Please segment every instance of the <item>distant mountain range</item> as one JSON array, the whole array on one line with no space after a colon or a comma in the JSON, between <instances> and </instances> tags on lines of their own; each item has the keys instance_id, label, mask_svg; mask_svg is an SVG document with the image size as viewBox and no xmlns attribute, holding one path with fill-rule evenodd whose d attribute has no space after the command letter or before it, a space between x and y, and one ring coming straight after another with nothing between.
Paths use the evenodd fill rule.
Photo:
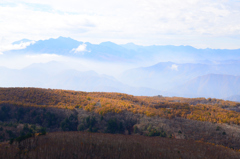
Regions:
<instances>
[{"instance_id":1,"label":"distant mountain range","mask_svg":"<svg viewBox=\"0 0 240 159\"><path fill-rule=\"evenodd\" d=\"M75 90L93 92L91 91L104 92L119 92L131 94L136 95L151 95L149 96L161 94L161 91L153 89L141 87L132 87L122 83L117 80L113 77L105 75L100 75L93 71L78 71L71 68L67 66L65 68L64 64L56 62L48 62L50 63L34 64L20 70L4 68L5 67L0 67L0 74L1 72L0 81L0 87L34 87L47 88L60 89Z\"/></svg>"},{"instance_id":2,"label":"distant mountain range","mask_svg":"<svg viewBox=\"0 0 240 159\"><path fill-rule=\"evenodd\" d=\"M236 101L236 102L240 102L240 95L235 95L225 98L225 100Z\"/></svg>"},{"instance_id":3,"label":"distant mountain range","mask_svg":"<svg viewBox=\"0 0 240 159\"><path fill-rule=\"evenodd\" d=\"M24 43L30 44L24 49L7 51L3 54L10 57L15 55L48 54L56 54L64 57L88 59L94 61L88 65L93 65L97 62L119 64L119 68L126 64L137 66L133 69L129 69L120 74L117 68L113 70L119 74L114 77L105 75L101 75L87 68L83 65L77 63L77 68L70 64L55 62L33 64L25 68L20 70L4 68L0 68L0 86L5 87L38 87L49 88L68 89L86 91L115 92L119 92L137 95L146 95L150 96L155 95L173 96L194 97L204 97L221 98L231 100L240 101L240 49L232 50L222 49L199 49L189 46L160 46L156 45L150 46L142 46L131 43L120 45L110 42L105 42L98 44L92 44L88 42L81 42L70 38L60 37L56 39L41 40L29 43L32 40L24 39L13 43L13 45ZM146 60L148 63L148 67L142 67L146 66Z\"/></svg>"},{"instance_id":4,"label":"distant mountain range","mask_svg":"<svg viewBox=\"0 0 240 159\"><path fill-rule=\"evenodd\" d=\"M170 89L183 84L187 82L188 81L203 75L212 74L236 75L240 75L240 61L227 61L229 62L224 61L224 62L216 64L209 64L189 63L181 64L170 62L162 62L152 66L147 67L143 67L129 70L125 72L119 77L121 81L129 85L137 86L141 86L158 89L161 90L169 91L169 88Z\"/></svg>"},{"instance_id":5,"label":"distant mountain range","mask_svg":"<svg viewBox=\"0 0 240 159\"><path fill-rule=\"evenodd\" d=\"M236 95L236 94L240 94L240 76L225 75L215 74L207 74L209 75L200 76L194 79L189 81L182 85L174 88L170 90L172 93L178 96L187 97L204 97L208 98L211 97L220 98L224 98Z\"/></svg>"},{"instance_id":6,"label":"distant mountain range","mask_svg":"<svg viewBox=\"0 0 240 159\"><path fill-rule=\"evenodd\" d=\"M240 49L233 50L221 49L197 49L193 47L189 46L174 46L170 45L162 46L157 45L147 46L141 46L130 43L123 45L118 45L114 43L110 42L105 42L98 44L92 44L88 42L84 43L70 38L60 37L56 39L51 38L47 40L40 40L28 46L24 49L5 52L8 53L44 53L55 54L69 56L74 56L103 61L125 61L129 62L145 60L172 61L184 62L188 61L205 60L223 60L240 59ZM17 44L21 42L27 42L32 41L27 39L23 39L12 44Z\"/></svg>"},{"instance_id":7,"label":"distant mountain range","mask_svg":"<svg viewBox=\"0 0 240 159\"><path fill-rule=\"evenodd\" d=\"M141 80L142 84L137 81L141 76L135 72L134 75L132 71L132 77L137 77L131 81L138 84L125 84L125 82L120 80L120 81L111 76L105 75L100 75L93 71L78 71L70 67L58 62L48 62L50 63L33 64L21 70L11 69L0 67L0 71L1 75L0 80L0 87L32 87L49 88L62 89L86 91L109 92L119 92L137 95L145 95L152 96L156 95L190 97L202 97L223 98L228 100L239 101L240 87L240 76L216 74L211 74L200 76L197 75L204 72L199 71L195 68L205 68L200 65L196 65L194 68L191 64L181 65L178 71L168 67L175 64L170 62L165 63L161 63L152 67L140 68L149 73L149 77L145 78L145 81ZM172 82L174 83L178 80L188 79L184 83L161 92L158 88L166 85ZM189 65L194 70L185 69ZM171 70L176 72L181 71L180 73L171 73ZM148 75L142 73L142 77L146 77ZM195 74L196 78L191 79ZM175 77L175 81L170 79ZM182 72L181 68L185 68ZM156 72L153 73L154 68ZM151 71L153 72L151 76Z\"/></svg>"}]
</instances>

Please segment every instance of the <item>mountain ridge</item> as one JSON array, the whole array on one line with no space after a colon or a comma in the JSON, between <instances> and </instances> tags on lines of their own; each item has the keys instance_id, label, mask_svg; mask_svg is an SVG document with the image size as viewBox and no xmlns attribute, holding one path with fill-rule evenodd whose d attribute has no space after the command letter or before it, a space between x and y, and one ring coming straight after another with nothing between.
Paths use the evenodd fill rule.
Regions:
<instances>
[{"instance_id":1,"label":"mountain ridge","mask_svg":"<svg viewBox=\"0 0 240 159\"><path fill-rule=\"evenodd\" d=\"M26 53L48 53L52 54L53 53L61 55L70 56L75 56L88 58L93 59L105 60L106 61L113 60L117 61L121 60L130 61L138 59L138 60L149 59L167 60L174 59L175 61L184 60L185 56L185 61L188 60L200 59L198 60L215 59L221 60L228 59L240 59L240 54L239 56L240 49L236 49L232 50L228 49L198 49L191 46L160 45L142 46L131 43L119 45L109 41L98 44L92 44L88 42L84 43L70 38L62 37L58 37L57 39L49 38L51 39L35 41L35 43L28 46L24 49L12 51L8 51L7 53L19 53L17 52ZM85 54L75 54L72 50L76 48L83 44L87 45L85 52L90 52Z\"/></svg>"},{"instance_id":2,"label":"mountain ridge","mask_svg":"<svg viewBox=\"0 0 240 159\"><path fill-rule=\"evenodd\" d=\"M55 62L42 63L38 64L34 64L27 67L19 70L15 69L2 68L0 67L1 72L3 76L0 79L0 86L9 87L36 87L49 88L60 89L75 90L93 92L91 91L102 92L116 92L127 93L135 95L151 95L149 96L161 94L161 91L154 89L147 88L141 87L133 87L122 83L115 78L111 76L103 74L99 74L92 70L84 71L79 71L74 69L70 67L63 67L63 64L55 61Z\"/></svg>"}]
</instances>

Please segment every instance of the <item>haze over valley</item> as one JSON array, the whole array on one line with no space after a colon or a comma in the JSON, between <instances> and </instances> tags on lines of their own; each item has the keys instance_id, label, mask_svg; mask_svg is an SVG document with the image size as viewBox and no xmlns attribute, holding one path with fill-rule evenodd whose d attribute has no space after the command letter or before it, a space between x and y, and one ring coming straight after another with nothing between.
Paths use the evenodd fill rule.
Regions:
<instances>
[{"instance_id":1,"label":"haze over valley","mask_svg":"<svg viewBox=\"0 0 240 159\"><path fill-rule=\"evenodd\" d=\"M216 98L234 100L238 101L240 81L240 58L239 53L240 49L230 50L232 49L199 49L189 46L157 45L147 46L136 45L132 43L118 45L112 42L103 42L99 44L92 44L88 42L81 42L71 38L59 37L60 38L35 41L25 39L12 43L12 47L21 46L20 49L7 50L1 55L0 64L1 66L0 71L1 75L0 82L0 87L36 87L85 91L108 92L120 92L134 95L153 96L159 95L168 96L195 97Z\"/></svg>"}]
</instances>

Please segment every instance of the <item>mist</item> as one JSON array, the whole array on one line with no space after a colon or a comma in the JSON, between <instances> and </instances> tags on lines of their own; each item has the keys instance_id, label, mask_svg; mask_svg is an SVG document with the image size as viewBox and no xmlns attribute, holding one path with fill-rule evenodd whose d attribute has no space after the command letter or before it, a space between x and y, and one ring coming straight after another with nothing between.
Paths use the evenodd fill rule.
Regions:
<instances>
[{"instance_id":1,"label":"mist","mask_svg":"<svg viewBox=\"0 0 240 159\"><path fill-rule=\"evenodd\" d=\"M104 74L116 77L118 77L120 74L129 69L145 66L147 66L147 64L143 65L144 64L134 63L125 63L117 62L119 63L113 62L102 62L81 58L74 58L60 55L52 54L35 54L33 55L23 55L13 56L1 55L0 62L0 66L12 69L23 69L34 64L44 64L53 61L61 63L68 67L65 68L68 69L74 69L80 71L89 71L91 70L96 72L100 74Z\"/></svg>"},{"instance_id":2,"label":"mist","mask_svg":"<svg viewBox=\"0 0 240 159\"><path fill-rule=\"evenodd\" d=\"M0 71L1 75L0 82L0 87L34 87L83 91L112 92L117 92L138 95L152 96L159 95L169 96L192 97L218 98L227 99L236 99L240 93L238 87L240 84L240 61L239 50L199 49L189 46L174 46L170 45L164 46L142 46L131 43L119 45L111 42L105 42L98 44L92 44L88 42L83 43L70 38L60 37L58 38L31 42L31 40L19 41L12 44L14 49L5 51L0 56ZM16 45L21 44L21 47L17 49Z\"/></svg>"}]
</instances>

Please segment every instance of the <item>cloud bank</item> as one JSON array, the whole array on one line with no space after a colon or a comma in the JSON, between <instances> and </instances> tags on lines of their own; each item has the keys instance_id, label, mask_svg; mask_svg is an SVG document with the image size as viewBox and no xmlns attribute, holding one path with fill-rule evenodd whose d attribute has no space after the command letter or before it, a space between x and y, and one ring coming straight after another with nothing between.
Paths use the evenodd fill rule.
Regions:
<instances>
[{"instance_id":1,"label":"cloud bank","mask_svg":"<svg viewBox=\"0 0 240 159\"><path fill-rule=\"evenodd\" d=\"M94 43L99 43L105 41L111 41L117 43L124 43L133 42L137 44L154 45L152 44L163 45L191 45L198 48L227 48L231 49L235 48L239 48L240 38L240 1L194 0L185 0L181 1L175 0L164 1L148 0L119 0L115 1L105 0L101 1L93 0L86 1L64 0L59 0L57 4L54 0L35 0L37 1L23 0L19 1L13 0L2 0L0 4L0 39L4 39L5 43L9 43L24 38L36 40L43 39L47 39L51 37L55 38L59 36L72 37L77 40Z\"/></svg>"},{"instance_id":2,"label":"cloud bank","mask_svg":"<svg viewBox=\"0 0 240 159\"><path fill-rule=\"evenodd\" d=\"M0 45L0 55L2 51L3 52L11 50L18 50L23 49L30 45L35 43L35 41L30 41L32 42L22 42L18 44L12 44L4 45Z\"/></svg>"}]
</instances>

